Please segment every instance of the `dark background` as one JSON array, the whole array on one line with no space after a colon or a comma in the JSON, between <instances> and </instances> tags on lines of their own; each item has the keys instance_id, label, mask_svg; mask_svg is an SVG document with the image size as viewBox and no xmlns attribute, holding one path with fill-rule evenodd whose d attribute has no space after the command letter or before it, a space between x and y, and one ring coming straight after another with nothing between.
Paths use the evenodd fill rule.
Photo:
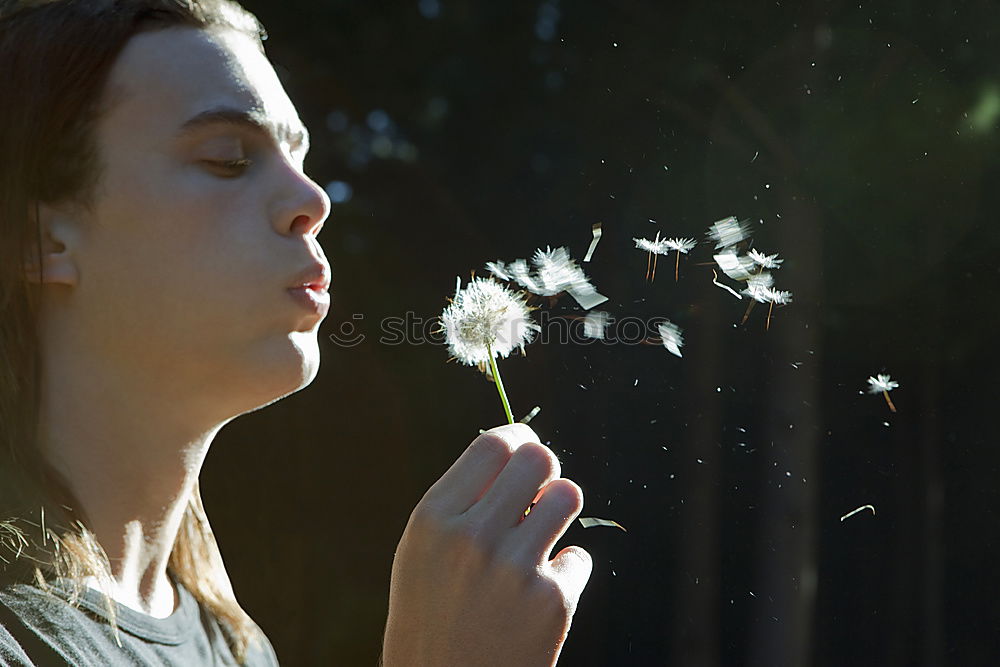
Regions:
<instances>
[{"instance_id":1,"label":"dark background","mask_svg":"<svg viewBox=\"0 0 1000 667\"><path fill-rule=\"evenodd\" d=\"M334 267L334 306L321 331L322 370L308 390L235 421L219 436L203 472L204 497L241 602L269 635L284 665L374 665L379 654L393 551L413 505L481 429L504 421L494 390L475 370L450 363L440 345L379 343L382 318L439 315L459 276L492 260L530 256L536 247L567 245L579 259L589 244L591 223L603 221L604 236L587 268L613 316L670 317L686 332L683 360L653 345L535 344L501 365L516 417L542 406L532 425L587 494L583 515L613 518L629 529L571 527L563 543L587 547L596 563L560 665L986 665L996 659L1000 618L995 602L998 517L994 334L997 322L1000 77L995 33L1000 10L991 2L561 2L258 0L247 3L269 30L268 50L314 138L306 169L339 200L320 238ZM764 331L764 308L739 325L745 305L711 284L711 245L702 244L682 261L679 283L666 259L652 285L631 236L703 236L710 222L731 215L752 220L755 246L786 258L777 283L796 295ZM892 415L882 397L863 394L866 378L881 371L900 381ZM352 348L334 343L350 326L366 339ZM551 314L580 314L571 300L561 299ZM840 516L869 502L876 507L841 522Z\"/></svg>"}]
</instances>

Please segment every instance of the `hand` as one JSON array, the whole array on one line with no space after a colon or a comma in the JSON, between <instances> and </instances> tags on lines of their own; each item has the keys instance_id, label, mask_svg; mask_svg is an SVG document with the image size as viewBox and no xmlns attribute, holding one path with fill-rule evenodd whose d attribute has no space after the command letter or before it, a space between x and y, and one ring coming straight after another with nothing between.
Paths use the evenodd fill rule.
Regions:
<instances>
[{"instance_id":1,"label":"hand","mask_svg":"<svg viewBox=\"0 0 1000 667\"><path fill-rule=\"evenodd\" d=\"M556 665L580 596L593 570L590 555L578 546L565 547L550 561L551 550L583 507L583 491L570 480L560 478L560 464L550 449L538 443L538 436L527 425L515 424L495 428L479 436L424 496L413 511L398 546L392 570L388 619L383 648L384 667L527 667ZM524 516L533 499L537 504Z\"/></svg>"}]
</instances>

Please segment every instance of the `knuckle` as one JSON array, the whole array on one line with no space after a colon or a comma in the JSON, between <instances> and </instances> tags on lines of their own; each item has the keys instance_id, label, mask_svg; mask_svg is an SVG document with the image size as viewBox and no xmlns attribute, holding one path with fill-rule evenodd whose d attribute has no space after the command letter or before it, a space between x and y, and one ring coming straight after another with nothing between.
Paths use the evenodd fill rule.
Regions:
<instances>
[{"instance_id":1,"label":"knuckle","mask_svg":"<svg viewBox=\"0 0 1000 667\"><path fill-rule=\"evenodd\" d=\"M535 443L525 443L513 454L519 459L521 464L526 466L537 476L548 479L561 477L561 465L556 456L548 447Z\"/></svg>"},{"instance_id":2,"label":"knuckle","mask_svg":"<svg viewBox=\"0 0 1000 667\"><path fill-rule=\"evenodd\" d=\"M408 531L411 535L411 540L416 542L424 556L432 560L446 571L454 572L467 571L471 568L481 568L490 558L491 544L484 526L475 520L449 518L425 508L413 513Z\"/></svg>"},{"instance_id":3,"label":"knuckle","mask_svg":"<svg viewBox=\"0 0 1000 667\"><path fill-rule=\"evenodd\" d=\"M426 501L422 501L412 510L409 520L409 525L415 529L422 531L435 531L444 521L444 515L433 504Z\"/></svg>"},{"instance_id":4,"label":"knuckle","mask_svg":"<svg viewBox=\"0 0 1000 667\"><path fill-rule=\"evenodd\" d=\"M553 481L550 485L550 491L555 491L557 497L560 503L564 504L567 510L573 513L577 513L582 510L584 503L584 495L580 486L571 480L566 478L560 478Z\"/></svg>"},{"instance_id":5,"label":"knuckle","mask_svg":"<svg viewBox=\"0 0 1000 667\"><path fill-rule=\"evenodd\" d=\"M573 606L568 597L556 581L546 577L540 577L532 590L533 601L539 610L543 610L549 617L557 622L568 622L573 615Z\"/></svg>"},{"instance_id":6,"label":"knuckle","mask_svg":"<svg viewBox=\"0 0 1000 667\"><path fill-rule=\"evenodd\" d=\"M487 432L477 436L470 445L470 449L474 451L478 455L488 458L504 461L510 458L514 453L516 448L503 438L496 434L491 432Z\"/></svg>"}]
</instances>

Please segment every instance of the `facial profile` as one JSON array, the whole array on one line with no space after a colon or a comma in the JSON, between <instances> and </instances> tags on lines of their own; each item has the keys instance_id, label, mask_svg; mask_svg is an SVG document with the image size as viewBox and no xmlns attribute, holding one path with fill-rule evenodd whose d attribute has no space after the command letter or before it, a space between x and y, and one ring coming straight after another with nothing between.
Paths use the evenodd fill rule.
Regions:
<instances>
[{"instance_id":1,"label":"facial profile","mask_svg":"<svg viewBox=\"0 0 1000 667\"><path fill-rule=\"evenodd\" d=\"M234 416L269 403L310 383L319 366L317 330L326 312L329 267L316 237L329 212L328 196L302 172L309 137L274 70L254 40L238 31L174 27L137 35L130 40L111 71L95 133L102 178L88 210L50 210L45 216L55 251L47 254L47 273L70 285L72 295L52 284L53 298L44 313L45 329L70 334L95 354L129 373L140 373L208 394Z\"/></svg>"}]
</instances>

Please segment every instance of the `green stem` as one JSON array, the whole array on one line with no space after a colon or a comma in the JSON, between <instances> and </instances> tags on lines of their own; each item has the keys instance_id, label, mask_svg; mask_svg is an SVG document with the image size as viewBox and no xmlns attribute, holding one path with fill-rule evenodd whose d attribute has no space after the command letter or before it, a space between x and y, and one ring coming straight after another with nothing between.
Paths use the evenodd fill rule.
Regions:
<instances>
[{"instance_id":1,"label":"green stem","mask_svg":"<svg viewBox=\"0 0 1000 667\"><path fill-rule=\"evenodd\" d=\"M494 356L491 347L488 343L487 348L492 375L505 411L509 424L515 424L510 407Z\"/></svg>"}]
</instances>

